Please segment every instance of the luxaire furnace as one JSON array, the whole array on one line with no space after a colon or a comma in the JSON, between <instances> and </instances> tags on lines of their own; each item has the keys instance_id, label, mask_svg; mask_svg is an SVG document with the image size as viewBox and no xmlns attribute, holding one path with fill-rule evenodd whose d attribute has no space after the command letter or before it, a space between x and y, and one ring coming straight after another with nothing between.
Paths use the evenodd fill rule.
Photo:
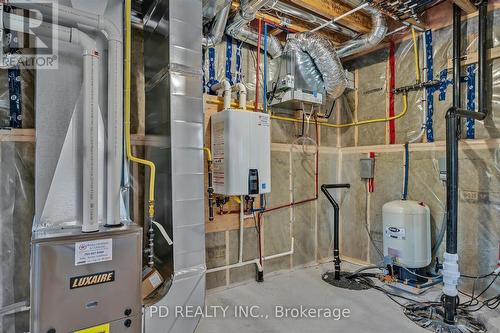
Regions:
<instances>
[{"instance_id":1,"label":"luxaire furnace","mask_svg":"<svg viewBox=\"0 0 500 333\"><path fill-rule=\"evenodd\" d=\"M23 31L24 26L35 27L28 32L51 46L58 63L53 67L37 67L35 88L36 114L35 211L32 236L31 258L30 333L137 333L141 331L142 306L141 291L142 251L143 230L129 220L127 208L127 169L123 162L123 30L124 4L121 0L93 1L60 1L15 1L14 6L27 10L35 10L40 21L32 22L30 18L11 13L3 13L5 27L12 31Z\"/></svg>"},{"instance_id":2,"label":"luxaire furnace","mask_svg":"<svg viewBox=\"0 0 500 333\"><path fill-rule=\"evenodd\" d=\"M134 224L111 229L103 227L98 233L86 234L77 229L34 232L32 243L31 332L44 333L72 332L85 333L89 332L96 333L136 333L141 331L141 277L142 229Z\"/></svg>"}]
</instances>

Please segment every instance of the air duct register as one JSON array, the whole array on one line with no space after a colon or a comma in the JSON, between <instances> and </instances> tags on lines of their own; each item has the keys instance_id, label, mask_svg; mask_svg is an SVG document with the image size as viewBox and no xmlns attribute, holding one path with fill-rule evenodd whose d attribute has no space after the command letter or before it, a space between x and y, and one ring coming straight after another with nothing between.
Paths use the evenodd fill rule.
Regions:
<instances>
[{"instance_id":1,"label":"air duct register","mask_svg":"<svg viewBox=\"0 0 500 333\"><path fill-rule=\"evenodd\" d=\"M241 111L233 109L227 109L211 116L211 143L213 158L213 180L215 193L225 195L255 195L269 193L271 189L270 154L270 116L264 113Z\"/></svg>"}]
</instances>

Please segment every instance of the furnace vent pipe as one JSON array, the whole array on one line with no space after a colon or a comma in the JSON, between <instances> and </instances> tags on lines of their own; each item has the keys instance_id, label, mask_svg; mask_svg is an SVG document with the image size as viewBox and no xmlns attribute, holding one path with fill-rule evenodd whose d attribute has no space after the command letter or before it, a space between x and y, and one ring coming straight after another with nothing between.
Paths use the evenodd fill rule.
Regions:
<instances>
[{"instance_id":1,"label":"furnace vent pipe","mask_svg":"<svg viewBox=\"0 0 500 333\"><path fill-rule=\"evenodd\" d=\"M36 26L36 35L50 37L52 37L52 31L56 28L58 39L64 42L80 45L83 51L83 144L84 148L83 165L83 201L82 232L94 232L99 230L98 211L98 188L99 184L98 175L98 121L99 117L98 106L98 67L97 63L98 57L96 50L96 42L86 34L75 28L70 28L49 24L36 19L30 19L9 13L3 14L5 28L13 31L26 32L25 26ZM29 33L35 33L30 30Z\"/></svg>"},{"instance_id":2,"label":"furnace vent pipe","mask_svg":"<svg viewBox=\"0 0 500 333\"><path fill-rule=\"evenodd\" d=\"M348 41L337 48L337 53L340 58L346 57L362 51L370 49L379 44L384 38L387 32L387 26L386 21L384 16L381 12L374 8L369 6L367 6L363 9L370 14L372 18L372 30L368 33L362 36L362 38Z\"/></svg>"},{"instance_id":3,"label":"furnace vent pipe","mask_svg":"<svg viewBox=\"0 0 500 333\"><path fill-rule=\"evenodd\" d=\"M73 26L83 25L103 32L108 41L108 130L107 136L108 140L107 149L107 215L106 220L107 226L116 226L121 224L120 219L120 194L123 150L123 41L122 33L113 23L102 16L62 5L57 5L59 23L66 23ZM53 6L48 3L43 3L26 1L21 3L15 3L16 7L27 9L37 10L46 15L52 15Z\"/></svg>"},{"instance_id":4,"label":"furnace vent pipe","mask_svg":"<svg viewBox=\"0 0 500 333\"><path fill-rule=\"evenodd\" d=\"M226 29L226 33L232 37L243 42L256 46L258 42L258 32L248 26L249 22L255 19L257 11L273 2L273 0L248 0L244 1L241 1L241 5L240 10L229 23ZM267 53L273 58L279 57L282 52L282 47L280 42L275 36L268 36L267 41Z\"/></svg>"},{"instance_id":5,"label":"furnace vent pipe","mask_svg":"<svg viewBox=\"0 0 500 333\"><path fill-rule=\"evenodd\" d=\"M202 45L205 47L213 47L221 42L223 37L227 22L231 7L230 3L220 11L216 16L208 34L202 38Z\"/></svg>"}]
</instances>

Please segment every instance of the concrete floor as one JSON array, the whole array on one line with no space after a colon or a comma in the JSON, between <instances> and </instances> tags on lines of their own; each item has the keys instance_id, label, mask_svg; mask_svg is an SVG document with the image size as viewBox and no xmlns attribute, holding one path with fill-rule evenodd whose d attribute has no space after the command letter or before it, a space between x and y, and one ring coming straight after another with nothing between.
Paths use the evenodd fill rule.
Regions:
<instances>
[{"instance_id":1,"label":"concrete floor","mask_svg":"<svg viewBox=\"0 0 500 333\"><path fill-rule=\"evenodd\" d=\"M236 332L240 333L303 332L388 332L423 333L428 331L419 327L405 317L400 307L383 294L375 290L361 291L352 291L334 288L321 280L321 274L332 268L330 264L315 267L297 270L267 277L265 282L261 284L254 282L224 290L208 292L206 302L210 312L213 306L228 307L225 318L220 310L216 318L203 318L195 333L223 333ZM302 305L306 308L337 308L350 310L350 317L337 320L330 318L308 318L304 319L290 318L277 318L275 313L276 307L297 308ZM255 306L254 318L244 318L244 316L235 316L234 306ZM489 332L499 332L500 320L497 314L487 319ZM435 300L439 295L439 290L429 291L423 298ZM356 267L348 267L344 264L343 269L351 270ZM492 321L495 326L491 327Z\"/></svg>"}]
</instances>

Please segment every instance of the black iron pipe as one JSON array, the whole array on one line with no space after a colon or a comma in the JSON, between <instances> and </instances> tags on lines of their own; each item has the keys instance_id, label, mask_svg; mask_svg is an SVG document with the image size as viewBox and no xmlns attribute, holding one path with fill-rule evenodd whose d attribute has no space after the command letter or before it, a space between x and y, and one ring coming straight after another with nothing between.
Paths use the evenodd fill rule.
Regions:
<instances>
[{"instance_id":1,"label":"black iron pipe","mask_svg":"<svg viewBox=\"0 0 500 333\"><path fill-rule=\"evenodd\" d=\"M339 248L339 206L338 204L328 190L331 189L350 188L350 184L323 184L321 187L321 191L324 193L328 200L334 208L334 248L333 252L334 258L334 276L336 280L340 280L340 268L341 262Z\"/></svg>"}]
</instances>

